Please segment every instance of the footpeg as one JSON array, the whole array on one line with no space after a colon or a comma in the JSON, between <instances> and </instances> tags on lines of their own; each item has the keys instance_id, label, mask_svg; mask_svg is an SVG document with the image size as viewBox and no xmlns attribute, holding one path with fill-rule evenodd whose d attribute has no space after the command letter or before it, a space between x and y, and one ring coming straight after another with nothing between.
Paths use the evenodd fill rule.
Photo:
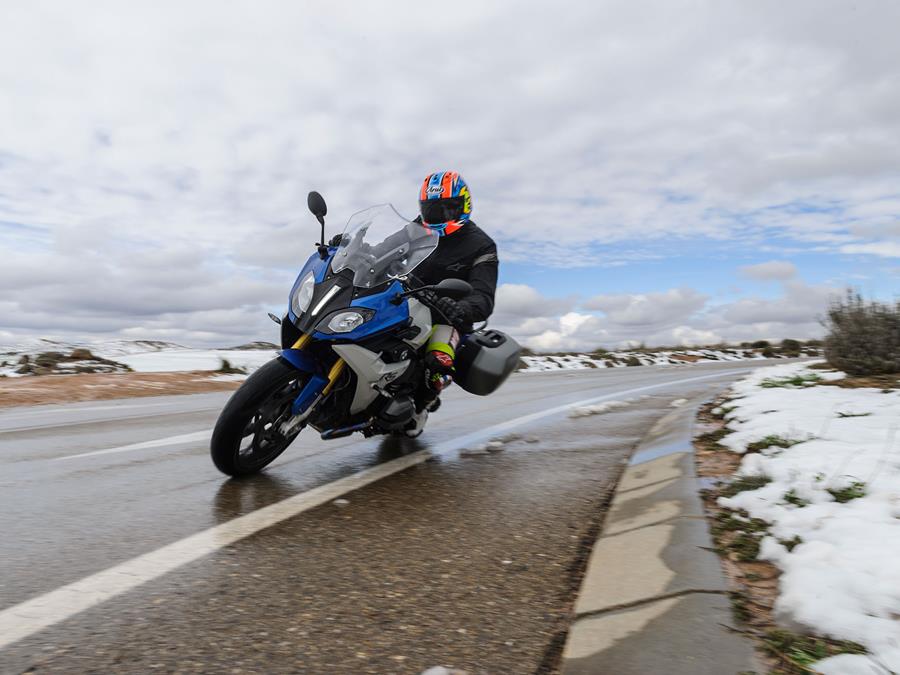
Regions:
<instances>
[{"instance_id":1,"label":"footpeg","mask_svg":"<svg viewBox=\"0 0 900 675\"><path fill-rule=\"evenodd\" d=\"M322 432L320 436L322 440L328 440L345 437L350 435L357 431L361 431L367 428L371 425L371 420L367 420L367 421L350 426L331 429Z\"/></svg>"}]
</instances>

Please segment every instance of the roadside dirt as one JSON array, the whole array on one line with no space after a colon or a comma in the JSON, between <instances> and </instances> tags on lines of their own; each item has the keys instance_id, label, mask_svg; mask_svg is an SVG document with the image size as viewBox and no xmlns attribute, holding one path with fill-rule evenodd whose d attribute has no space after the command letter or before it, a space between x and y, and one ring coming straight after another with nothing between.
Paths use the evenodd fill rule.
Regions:
<instances>
[{"instance_id":1,"label":"roadside dirt","mask_svg":"<svg viewBox=\"0 0 900 675\"><path fill-rule=\"evenodd\" d=\"M724 396L701 407L697 419L697 434L694 439L697 474L709 486L701 492L715 546L730 585L734 589L731 594L733 613L745 633L756 640L760 660L769 675L803 675L820 672L810 668L808 664L827 656L845 652L860 653L861 647L812 635L793 632L778 624L774 610L777 597L780 571L773 563L758 559L760 540L768 534L768 523L750 517L746 512L727 509L718 504L719 497L732 495L736 492L761 487L750 479L735 478L743 456L732 452L717 442L730 432L725 425L723 410L727 410L728 399Z\"/></svg>"},{"instance_id":2,"label":"roadside dirt","mask_svg":"<svg viewBox=\"0 0 900 675\"><path fill-rule=\"evenodd\" d=\"M4 407L115 399L120 398L187 394L235 390L241 382L215 372L201 371L185 372L147 373L107 373L64 375L52 375L12 378L0 378L0 407Z\"/></svg>"}]
</instances>

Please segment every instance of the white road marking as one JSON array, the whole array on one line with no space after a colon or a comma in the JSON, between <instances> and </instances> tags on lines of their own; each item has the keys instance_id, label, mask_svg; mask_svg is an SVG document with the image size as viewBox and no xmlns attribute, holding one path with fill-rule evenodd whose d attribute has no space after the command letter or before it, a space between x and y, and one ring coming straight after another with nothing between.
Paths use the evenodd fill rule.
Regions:
<instances>
[{"instance_id":1,"label":"white road marking","mask_svg":"<svg viewBox=\"0 0 900 675\"><path fill-rule=\"evenodd\" d=\"M55 458L53 461L61 461L100 455L111 454L143 449L167 446L210 439L212 434L212 429L167 437L159 439L99 450Z\"/></svg>"},{"instance_id":2,"label":"white road marking","mask_svg":"<svg viewBox=\"0 0 900 675\"><path fill-rule=\"evenodd\" d=\"M205 530L62 587L0 611L0 649L175 570L255 533L377 481L421 463L434 456L445 455L471 443L578 406L588 405L614 398L700 381L720 378L747 371L731 370L718 373L639 387L561 405L507 421L439 444L432 449L421 450L293 496L222 524Z\"/></svg>"}]
</instances>

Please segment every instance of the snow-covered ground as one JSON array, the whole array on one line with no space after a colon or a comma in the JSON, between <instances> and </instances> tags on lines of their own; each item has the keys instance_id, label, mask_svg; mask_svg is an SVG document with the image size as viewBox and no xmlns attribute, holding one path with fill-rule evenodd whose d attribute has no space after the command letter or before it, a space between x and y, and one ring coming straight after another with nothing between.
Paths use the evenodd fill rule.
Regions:
<instances>
[{"instance_id":1,"label":"snow-covered ground","mask_svg":"<svg viewBox=\"0 0 900 675\"><path fill-rule=\"evenodd\" d=\"M193 349L158 341L120 341L85 343L67 343L43 340L34 340L24 344L0 348L0 374L15 377L20 375L15 371L20 367L19 360L24 354L32 358L39 354L49 352L71 353L72 349L81 348L89 349L94 355L126 365L136 372L211 371L219 370L223 360L227 360L232 367L244 369L251 372L276 356L278 351L271 349Z\"/></svg>"},{"instance_id":2,"label":"snow-covered ground","mask_svg":"<svg viewBox=\"0 0 900 675\"><path fill-rule=\"evenodd\" d=\"M116 341L85 343L67 343L38 339L22 344L0 348L0 375L16 377L20 359L24 354L32 357L50 351L68 354L75 348L86 348L97 356L124 364L137 372L159 372L204 370L210 371L219 369L223 358L233 366L251 372L276 356L275 349L195 349L158 341ZM622 351L597 354L539 355L521 357L525 367L518 372L530 373L597 368L613 368L631 365L688 365L713 361L735 361L765 358L759 350L737 348L731 349L698 349L646 353L638 351Z\"/></svg>"},{"instance_id":3,"label":"snow-covered ground","mask_svg":"<svg viewBox=\"0 0 900 675\"><path fill-rule=\"evenodd\" d=\"M250 373L278 355L276 350L210 350L188 349L164 349L157 351L131 354L115 357L116 360L127 365L137 372L155 372L199 370L206 371L217 370L221 365L223 359L228 361L232 367L245 369Z\"/></svg>"},{"instance_id":4,"label":"snow-covered ground","mask_svg":"<svg viewBox=\"0 0 900 675\"><path fill-rule=\"evenodd\" d=\"M522 361L527 365L519 372L540 372L562 370L627 367L631 365L689 365L714 361L736 361L767 358L758 350L738 348L731 349L689 349L674 351L662 351L647 353L636 351L628 351L608 352L601 355L593 354L543 355L523 356Z\"/></svg>"},{"instance_id":5,"label":"snow-covered ground","mask_svg":"<svg viewBox=\"0 0 900 675\"><path fill-rule=\"evenodd\" d=\"M820 383L843 378L843 374L809 369L806 364L787 364L761 369L733 386L734 400L727 404L726 424L733 432L719 441L734 452L745 453L738 474L768 477L772 481L758 489L720 499L721 506L746 510L750 516L770 522L770 534L762 542L760 557L776 564L782 571L775 614L783 620L798 622L819 634L860 643L870 651L870 655L841 655L815 663L814 669L827 675L900 672L900 434L900 392L875 389L847 389ZM771 446L756 452L747 452L751 443ZM801 542L790 550L782 542L797 541Z\"/></svg>"}]
</instances>

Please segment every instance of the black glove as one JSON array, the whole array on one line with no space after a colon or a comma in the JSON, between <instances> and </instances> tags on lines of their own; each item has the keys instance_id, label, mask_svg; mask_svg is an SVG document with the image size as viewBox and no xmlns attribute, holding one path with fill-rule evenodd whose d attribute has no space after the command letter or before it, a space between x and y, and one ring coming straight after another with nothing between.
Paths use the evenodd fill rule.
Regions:
<instances>
[{"instance_id":1,"label":"black glove","mask_svg":"<svg viewBox=\"0 0 900 675\"><path fill-rule=\"evenodd\" d=\"M452 299L445 297L440 297L435 300L432 306L442 314L449 324L456 328L464 326L467 322L467 314L464 307Z\"/></svg>"}]
</instances>

